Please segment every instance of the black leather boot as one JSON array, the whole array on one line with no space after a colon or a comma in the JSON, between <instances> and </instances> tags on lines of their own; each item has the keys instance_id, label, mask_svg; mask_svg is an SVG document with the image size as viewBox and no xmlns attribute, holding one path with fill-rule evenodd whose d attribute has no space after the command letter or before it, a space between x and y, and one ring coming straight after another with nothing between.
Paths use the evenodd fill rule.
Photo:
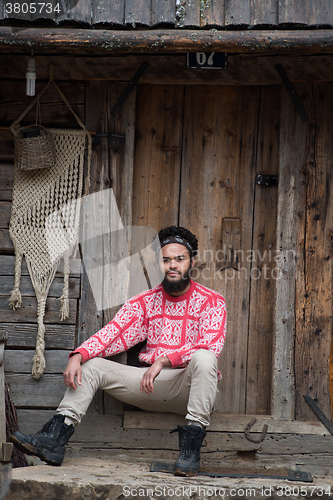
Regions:
<instances>
[{"instance_id":1,"label":"black leather boot","mask_svg":"<svg viewBox=\"0 0 333 500\"><path fill-rule=\"evenodd\" d=\"M74 425L67 425L64 423L65 415L57 414L49 421L45 425L37 434L31 435L26 435L16 430L10 437L10 441L22 452L29 455L34 455L38 457L42 460L51 465L61 465L65 452L65 446L74 432Z\"/></svg>"},{"instance_id":2,"label":"black leather boot","mask_svg":"<svg viewBox=\"0 0 333 500\"><path fill-rule=\"evenodd\" d=\"M183 426L178 425L171 433L175 432L179 432L179 441L180 455L173 467L173 471L175 475L186 476L194 476L198 475L200 464L200 449L203 441L206 435L206 431L200 427L195 425Z\"/></svg>"}]
</instances>

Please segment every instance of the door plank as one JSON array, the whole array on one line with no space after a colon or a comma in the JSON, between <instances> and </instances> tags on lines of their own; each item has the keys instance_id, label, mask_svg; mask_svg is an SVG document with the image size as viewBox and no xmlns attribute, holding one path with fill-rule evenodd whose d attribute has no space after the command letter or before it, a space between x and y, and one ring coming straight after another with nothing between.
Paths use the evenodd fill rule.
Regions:
<instances>
[{"instance_id":1,"label":"door plank","mask_svg":"<svg viewBox=\"0 0 333 500\"><path fill-rule=\"evenodd\" d=\"M199 86L186 88L181 190L180 224L190 229L199 238L199 253L196 272L192 277L202 284L221 293L226 298L228 315L228 329L226 343L219 361L219 368L222 374L218 397L215 406L217 411L225 413L245 413L246 363L249 305L249 282L250 263L243 257L239 270L228 268L223 270L224 246L226 242L221 241L222 219L226 217L240 218L241 222L241 247L244 256L251 249L256 140L259 98L259 88L247 87L240 89L233 87L203 87Z\"/></svg>"},{"instance_id":2,"label":"door plank","mask_svg":"<svg viewBox=\"0 0 333 500\"><path fill-rule=\"evenodd\" d=\"M182 140L183 86L148 86L139 85L137 93L136 132L136 142L134 166L133 195L133 225L149 226L158 231L162 228L173 224L177 225L178 217L180 166Z\"/></svg>"},{"instance_id":3,"label":"door plank","mask_svg":"<svg viewBox=\"0 0 333 500\"><path fill-rule=\"evenodd\" d=\"M331 244L333 212L332 196L333 182L331 169L333 121L331 111L333 104L333 84L314 84L308 95L306 103L311 102L310 115L310 123L306 147L306 154L302 166L306 187L306 210L303 231L298 234L299 249L305 250L299 255L296 278L296 324L295 357L296 413L296 418L300 420L313 420L313 412L302 397L307 393L316 401L323 412L330 418L331 411L329 389L329 355L331 347L333 326L332 309L333 286L332 279L332 248Z\"/></svg>"},{"instance_id":4,"label":"door plank","mask_svg":"<svg viewBox=\"0 0 333 500\"><path fill-rule=\"evenodd\" d=\"M273 374L272 397L272 415L277 419L291 419L295 419L294 364L295 330L296 313L295 309L296 289L296 264L301 269L300 261L303 251L298 234L304 234L304 223L305 191L303 181L302 169L307 133L307 126L300 118L286 91L283 89L281 96L281 118L279 148L279 180L277 222L277 247L281 257L278 261L276 266L281 277L277 282L276 299ZM296 93L303 99L306 85L296 84Z\"/></svg>"},{"instance_id":5,"label":"door plank","mask_svg":"<svg viewBox=\"0 0 333 500\"><path fill-rule=\"evenodd\" d=\"M272 355L274 328L273 326L274 314L275 296L277 273L275 260L277 256L276 249L276 234L277 198L278 186L266 186L256 185L255 191L253 239L251 266L250 312L247 369L246 413L261 414L270 414ZM261 88L257 159L256 174L278 175L279 146L280 96L280 87L273 86Z\"/></svg>"}]
</instances>

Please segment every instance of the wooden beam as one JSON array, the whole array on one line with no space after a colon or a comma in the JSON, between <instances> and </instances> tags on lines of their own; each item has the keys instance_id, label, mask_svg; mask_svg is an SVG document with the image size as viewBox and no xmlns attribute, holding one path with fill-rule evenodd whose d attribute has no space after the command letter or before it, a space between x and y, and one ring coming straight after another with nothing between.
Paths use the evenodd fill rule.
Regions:
<instances>
[{"instance_id":1,"label":"wooden beam","mask_svg":"<svg viewBox=\"0 0 333 500\"><path fill-rule=\"evenodd\" d=\"M133 68L139 67L142 62L146 61L150 64L141 78L140 83L148 84L225 85L281 85L281 81L275 68L275 64L281 64L287 73L290 81L332 82L333 78L333 61L331 55L281 55L229 54L227 71L217 70L187 69L185 54L169 55L128 55L89 57L84 57L76 55L46 55L36 54L37 83L48 79L50 63L54 66L55 80L65 82L87 80L95 81L100 80L109 80L115 82L129 82L133 74ZM25 91L26 68L29 55L15 54L15 56L1 54L0 58L1 76L2 81L0 107L1 132L5 123L9 126L14 119L13 112L17 113L16 105L14 111L12 104L15 96L20 95L20 106L22 110L28 105L29 99L24 97ZM7 170L0 170L0 189L7 189L12 185L13 177L13 166L2 164ZM78 102L76 110L80 110Z\"/></svg>"},{"instance_id":2,"label":"wooden beam","mask_svg":"<svg viewBox=\"0 0 333 500\"><path fill-rule=\"evenodd\" d=\"M265 31L249 30L245 31L193 30L133 30L125 31L58 28L18 28L14 30L7 26L1 26L0 31L0 48L13 49L20 48L26 50L37 49L54 50L58 52L67 51L85 53L110 53L114 54L139 53L178 53L202 51L226 51L230 53L309 53L333 53L333 30L269 30Z\"/></svg>"},{"instance_id":3,"label":"wooden beam","mask_svg":"<svg viewBox=\"0 0 333 500\"><path fill-rule=\"evenodd\" d=\"M277 420L268 415L256 415L256 422L251 429L252 432L260 434L265 424L268 425L268 433L324 435L329 434L325 426L319 420L312 422L306 422L287 420ZM134 429L165 430L175 428L177 424L186 425L186 422L183 416L170 413L162 413L139 411L124 411L124 421L123 425L125 429ZM254 415L228 414L223 414L213 413L211 417L211 424L207 429L213 432L244 432L247 425Z\"/></svg>"}]
</instances>

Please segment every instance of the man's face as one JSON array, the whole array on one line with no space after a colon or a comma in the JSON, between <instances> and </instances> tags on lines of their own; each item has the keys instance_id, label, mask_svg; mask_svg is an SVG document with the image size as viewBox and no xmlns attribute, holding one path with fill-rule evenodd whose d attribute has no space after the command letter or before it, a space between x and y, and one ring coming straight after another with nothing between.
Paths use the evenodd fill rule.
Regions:
<instances>
[{"instance_id":1,"label":"man's face","mask_svg":"<svg viewBox=\"0 0 333 500\"><path fill-rule=\"evenodd\" d=\"M190 282L189 273L190 268L194 266L194 262L190 260L190 255L187 249L183 245L176 243L172 243L162 248L162 264L165 276L165 278L162 284L167 293L173 293L182 292Z\"/></svg>"}]
</instances>

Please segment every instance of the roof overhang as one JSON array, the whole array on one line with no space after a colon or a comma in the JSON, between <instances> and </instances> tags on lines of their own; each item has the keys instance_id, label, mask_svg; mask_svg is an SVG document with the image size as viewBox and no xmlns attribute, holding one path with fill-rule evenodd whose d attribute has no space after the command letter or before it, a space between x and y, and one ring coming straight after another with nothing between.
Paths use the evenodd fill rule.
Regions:
<instances>
[{"instance_id":1,"label":"roof overhang","mask_svg":"<svg viewBox=\"0 0 333 500\"><path fill-rule=\"evenodd\" d=\"M225 51L229 53L286 54L322 54L333 53L333 30L255 30L237 31L176 29L164 30L131 30L125 31L94 29L17 27L0 26L0 49L49 51L58 53L109 54L149 53L156 54L194 52L220 52Z\"/></svg>"}]
</instances>

